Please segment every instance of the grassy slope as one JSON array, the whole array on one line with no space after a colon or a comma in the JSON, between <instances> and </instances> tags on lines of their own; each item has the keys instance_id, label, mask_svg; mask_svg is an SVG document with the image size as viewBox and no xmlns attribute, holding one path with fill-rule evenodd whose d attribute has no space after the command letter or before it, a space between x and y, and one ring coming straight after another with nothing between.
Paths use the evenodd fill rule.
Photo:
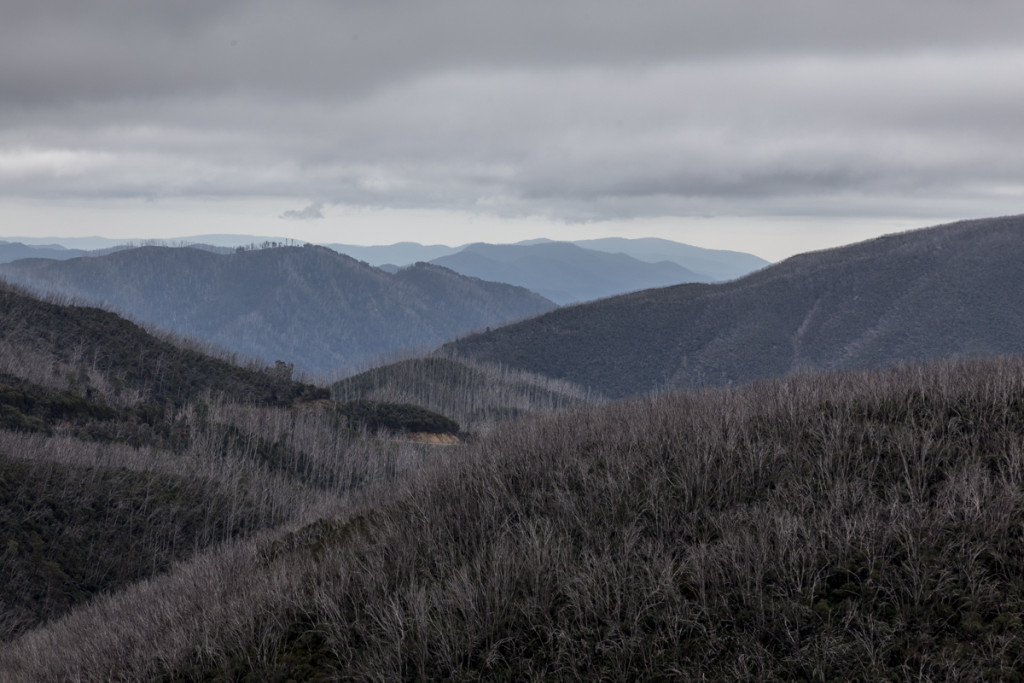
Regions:
<instances>
[{"instance_id":1,"label":"grassy slope","mask_svg":"<svg viewBox=\"0 0 1024 683\"><path fill-rule=\"evenodd\" d=\"M295 678L667 678L727 680L1015 679L1024 666L1024 589L1022 516L1024 504L1024 360L1006 359L981 362L946 362L879 373L805 375L729 391L668 395L511 424L479 443L441 456L430 474L378 493L376 499L287 534L200 557L176 573L126 591L0 649L1 672L10 679L128 677L179 680L214 677Z\"/></svg>"},{"instance_id":2,"label":"grassy slope","mask_svg":"<svg viewBox=\"0 0 1024 683\"><path fill-rule=\"evenodd\" d=\"M533 319L465 338L447 346L460 356L494 362L579 384L614 398L663 389L731 385L774 376L799 368L876 368L902 360L1024 352L1024 308L1007 303L1024 301L1024 216L967 222L885 237L848 247L800 255L736 281L715 285L694 284L642 292L558 310Z\"/></svg>"}]
</instances>

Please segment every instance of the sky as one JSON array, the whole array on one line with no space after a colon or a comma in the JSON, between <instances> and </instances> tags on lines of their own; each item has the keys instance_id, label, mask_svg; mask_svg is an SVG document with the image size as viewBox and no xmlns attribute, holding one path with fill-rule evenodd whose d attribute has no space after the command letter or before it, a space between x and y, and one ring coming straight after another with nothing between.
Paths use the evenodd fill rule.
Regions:
<instances>
[{"instance_id":1,"label":"sky","mask_svg":"<svg viewBox=\"0 0 1024 683\"><path fill-rule=\"evenodd\" d=\"M1024 4L1016 0L632 0L388 0L307 1L208 0L4 0L0 28L0 236L97 236L162 240L206 233L246 233L323 243L384 244L407 240L424 244L656 236L702 246L748 251L769 259L958 219L1024 213Z\"/></svg>"}]
</instances>

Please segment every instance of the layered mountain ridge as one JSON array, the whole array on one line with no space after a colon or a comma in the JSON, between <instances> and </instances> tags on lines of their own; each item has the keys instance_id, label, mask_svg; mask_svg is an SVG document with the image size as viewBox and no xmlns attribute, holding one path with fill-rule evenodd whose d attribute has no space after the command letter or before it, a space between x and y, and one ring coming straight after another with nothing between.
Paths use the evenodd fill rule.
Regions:
<instances>
[{"instance_id":1,"label":"layered mountain ridge","mask_svg":"<svg viewBox=\"0 0 1024 683\"><path fill-rule=\"evenodd\" d=\"M644 291L562 309L520 323L463 339L448 346L448 351L486 362L500 361L512 367L579 384L613 397L659 390L738 384L802 369L870 368L911 360L1024 352L1024 216L1016 216L963 222L891 235L840 248L798 255L735 281L718 284L690 284Z\"/></svg>"},{"instance_id":2,"label":"layered mountain ridge","mask_svg":"<svg viewBox=\"0 0 1024 683\"><path fill-rule=\"evenodd\" d=\"M223 255L196 248L145 247L125 250L103 256L62 261L26 260L0 266L0 277L35 290L64 295L105 306L143 322L266 362L285 360L304 372L325 373L368 364L388 354L431 347L462 334L550 310L553 303L525 289L468 278L436 266L421 264L390 274L327 248L310 246L244 250Z\"/></svg>"}]
</instances>

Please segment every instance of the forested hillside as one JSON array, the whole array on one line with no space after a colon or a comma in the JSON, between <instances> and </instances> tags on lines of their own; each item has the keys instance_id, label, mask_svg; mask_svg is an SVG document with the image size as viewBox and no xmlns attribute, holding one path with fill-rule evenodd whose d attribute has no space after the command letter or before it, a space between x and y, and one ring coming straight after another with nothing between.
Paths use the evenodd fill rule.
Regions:
<instances>
[{"instance_id":1,"label":"forested hillside","mask_svg":"<svg viewBox=\"0 0 1024 683\"><path fill-rule=\"evenodd\" d=\"M600 396L569 383L499 366L440 356L429 356L404 360L376 367L340 381L332 387L335 397L343 401L362 399L420 405L456 419L466 431L479 432L489 431L501 423L531 415L547 414L600 401Z\"/></svg>"},{"instance_id":2,"label":"forested hillside","mask_svg":"<svg viewBox=\"0 0 1024 683\"><path fill-rule=\"evenodd\" d=\"M306 509L412 467L422 455L414 444L392 440L427 433L455 440L462 431L455 421L419 406L365 400L334 402L328 389L292 380L288 364L240 366L168 338L159 338L105 310L40 300L7 284L0 287L0 539L0 642L60 617L78 605L170 569L195 554L302 517ZM0 681L9 679L0 664Z\"/></svg>"},{"instance_id":3,"label":"forested hillside","mask_svg":"<svg viewBox=\"0 0 1024 683\"><path fill-rule=\"evenodd\" d=\"M883 373L801 375L733 390L664 395L508 424L475 444L436 452L416 469L370 470L364 494L306 509L304 519L201 552L168 572L127 586L0 646L0 678L15 681L53 680L584 679L677 678L688 680L1013 680L1024 664L1024 582L1020 517L1024 509L1024 364L1018 358L910 366ZM307 493L293 488L285 501L294 507Z\"/></svg>"},{"instance_id":4,"label":"forested hillside","mask_svg":"<svg viewBox=\"0 0 1024 683\"><path fill-rule=\"evenodd\" d=\"M1024 352L1024 234L1024 216L964 222L898 234L832 250L802 254L733 282L710 285L693 284L652 290L561 309L530 320L462 339L446 347L459 355L571 381L614 398L656 390L737 384L783 374L796 369L881 367L903 360Z\"/></svg>"},{"instance_id":5,"label":"forested hillside","mask_svg":"<svg viewBox=\"0 0 1024 683\"><path fill-rule=\"evenodd\" d=\"M325 248L308 246L245 250L223 255L196 248L141 247L97 257L61 261L29 260L1 266L0 276L41 291L53 292L101 304L135 319L268 363L282 360L305 372L328 373L367 364L402 349L429 349L461 334L550 310L554 304L524 289L466 278L430 265L415 266L392 275Z\"/></svg>"},{"instance_id":6,"label":"forested hillside","mask_svg":"<svg viewBox=\"0 0 1024 683\"><path fill-rule=\"evenodd\" d=\"M292 380L290 366L281 362L268 370L254 363L245 367L203 353L197 344L172 343L168 338L159 338L113 313L96 308L42 300L18 288L0 283L0 370L50 388L71 390L115 404L141 402L180 405L205 395L227 394L234 399L286 406L295 400L324 397L324 390Z\"/></svg>"}]
</instances>

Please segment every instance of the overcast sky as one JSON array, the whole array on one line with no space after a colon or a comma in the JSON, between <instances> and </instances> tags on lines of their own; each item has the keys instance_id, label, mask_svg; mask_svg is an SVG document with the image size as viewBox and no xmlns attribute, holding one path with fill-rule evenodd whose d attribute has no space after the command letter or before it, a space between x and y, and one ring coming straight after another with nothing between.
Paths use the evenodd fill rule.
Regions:
<instances>
[{"instance_id":1,"label":"overcast sky","mask_svg":"<svg viewBox=\"0 0 1024 683\"><path fill-rule=\"evenodd\" d=\"M378 243L411 240L427 243L505 242L537 237L661 236L697 245L741 249L770 258L950 219L1024 213L1024 4L1018 0L683 0L325 1L3 1L0 11L0 236L93 235L164 238L205 233L243 232L321 242Z\"/></svg>"}]
</instances>

